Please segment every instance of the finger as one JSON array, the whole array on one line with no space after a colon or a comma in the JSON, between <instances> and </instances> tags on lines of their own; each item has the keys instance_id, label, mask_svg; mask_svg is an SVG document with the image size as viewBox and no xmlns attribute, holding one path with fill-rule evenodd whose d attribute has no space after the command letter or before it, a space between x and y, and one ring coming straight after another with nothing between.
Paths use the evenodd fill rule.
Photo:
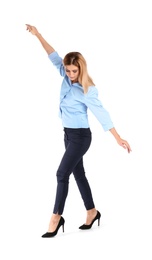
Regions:
<instances>
[{"instance_id":1,"label":"finger","mask_svg":"<svg viewBox=\"0 0 152 260\"><path fill-rule=\"evenodd\" d=\"M32 29L32 26L28 24L26 24L27 28L28 29Z\"/></svg>"},{"instance_id":2,"label":"finger","mask_svg":"<svg viewBox=\"0 0 152 260\"><path fill-rule=\"evenodd\" d=\"M127 151L128 149L128 153L132 152L131 151L131 149L129 145L128 144Z\"/></svg>"},{"instance_id":3,"label":"finger","mask_svg":"<svg viewBox=\"0 0 152 260\"><path fill-rule=\"evenodd\" d=\"M123 143L122 146L125 150L127 148L126 144Z\"/></svg>"},{"instance_id":4,"label":"finger","mask_svg":"<svg viewBox=\"0 0 152 260\"><path fill-rule=\"evenodd\" d=\"M132 152L130 151L132 150L128 149L128 153Z\"/></svg>"}]
</instances>

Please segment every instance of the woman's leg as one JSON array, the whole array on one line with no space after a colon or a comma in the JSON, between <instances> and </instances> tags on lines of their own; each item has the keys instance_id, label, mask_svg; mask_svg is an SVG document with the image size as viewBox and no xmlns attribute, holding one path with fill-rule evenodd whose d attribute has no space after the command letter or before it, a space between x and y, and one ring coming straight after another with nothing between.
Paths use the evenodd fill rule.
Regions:
<instances>
[{"instance_id":1,"label":"woman's leg","mask_svg":"<svg viewBox=\"0 0 152 260\"><path fill-rule=\"evenodd\" d=\"M86 221L85 223L86 225L90 225L90 224L95 217L97 213L93 199L91 189L87 179L85 175L85 173L83 163L83 159L82 157L76 166L73 171L74 177L76 181L78 187L82 198L86 209L87 211Z\"/></svg>"},{"instance_id":2,"label":"woman's leg","mask_svg":"<svg viewBox=\"0 0 152 260\"><path fill-rule=\"evenodd\" d=\"M87 210L93 209L95 206L93 200L91 189L87 179L85 175L85 173L83 163L83 159L82 157L76 166L73 171L73 174L75 179L80 192L82 198L86 209Z\"/></svg>"},{"instance_id":3,"label":"woman's leg","mask_svg":"<svg viewBox=\"0 0 152 260\"><path fill-rule=\"evenodd\" d=\"M62 213L63 213L64 208L66 199L68 193L69 177L78 163L81 159L88 149L91 143L91 133L89 129L85 129L83 132L81 129L66 129L64 139L65 137L65 144L66 150L64 154L56 174L57 176L57 186L55 202L53 212L53 214L51 218L48 232L53 232L55 229Z\"/></svg>"},{"instance_id":4,"label":"woman's leg","mask_svg":"<svg viewBox=\"0 0 152 260\"><path fill-rule=\"evenodd\" d=\"M63 212L64 207L66 198L68 193L69 177L70 175L78 164L81 159L88 149L90 145L91 141L91 135L89 131L85 129L86 135L82 135L82 129L73 129L71 130L67 130L65 134L65 144L66 150L64 154L58 169L57 172L57 185L56 198L53 213L61 215ZM90 193L89 188L88 182L84 176L83 181L83 187L87 189L85 193ZM89 204L88 207L90 207ZM91 206L92 208L92 203Z\"/></svg>"}]
</instances>

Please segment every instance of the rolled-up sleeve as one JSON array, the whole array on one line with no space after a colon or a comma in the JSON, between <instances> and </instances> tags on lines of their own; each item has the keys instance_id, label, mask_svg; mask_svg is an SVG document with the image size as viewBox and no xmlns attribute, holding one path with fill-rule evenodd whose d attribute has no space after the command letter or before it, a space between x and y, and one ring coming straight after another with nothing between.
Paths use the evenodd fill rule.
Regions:
<instances>
[{"instance_id":1,"label":"rolled-up sleeve","mask_svg":"<svg viewBox=\"0 0 152 260\"><path fill-rule=\"evenodd\" d=\"M52 53L48 55L48 57L53 64L57 69L59 71L60 75L64 77L65 76L65 72L64 67L62 62L62 58L60 57L56 51L52 52Z\"/></svg>"},{"instance_id":2,"label":"rolled-up sleeve","mask_svg":"<svg viewBox=\"0 0 152 260\"><path fill-rule=\"evenodd\" d=\"M108 131L110 129L114 127L114 125L112 121L109 113L103 106L101 101L99 100L98 95L98 91L96 87L94 86L91 87L90 86L87 94L85 94L85 104L90 110L94 115L103 127L104 131Z\"/></svg>"}]
</instances>

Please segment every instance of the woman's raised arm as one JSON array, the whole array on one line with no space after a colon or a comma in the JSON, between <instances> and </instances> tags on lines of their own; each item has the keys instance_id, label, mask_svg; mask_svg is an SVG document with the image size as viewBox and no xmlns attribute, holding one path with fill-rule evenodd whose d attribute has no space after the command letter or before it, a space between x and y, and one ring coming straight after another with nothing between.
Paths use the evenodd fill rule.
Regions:
<instances>
[{"instance_id":1,"label":"woman's raised arm","mask_svg":"<svg viewBox=\"0 0 152 260\"><path fill-rule=\"evenodd\" d=\"M47 53L48 55L55 51L55 50L42 36L39 32L36 27L28 24L26 24L26 28L27 26L26 30L27 30L37 37L40 42L42 45L44 49Z\"/></svg>"}]
</instances>

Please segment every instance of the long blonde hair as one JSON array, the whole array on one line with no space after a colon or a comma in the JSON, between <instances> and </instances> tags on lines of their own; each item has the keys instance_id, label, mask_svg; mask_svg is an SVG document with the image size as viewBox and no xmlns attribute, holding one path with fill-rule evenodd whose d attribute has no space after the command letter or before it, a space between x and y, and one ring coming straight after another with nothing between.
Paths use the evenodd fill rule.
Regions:
<instances>
[{"instance_id":1,"label":"long blonde hair","mask_svg":"<svg viewBox=\"0 0 152 260\"><path fill-rule=\"evenodd\" d=\"M86 61L82 55L81 53L77 52L70 52L66 54L63 60L63 62L64 66L69 65L74 65L78 67L79 69L79 73L78 82L82 85L85 95L88 91L89 86L95 86L95 85L92 79L89 75L87 69L87 65Z\"/></svg>"}]
</instances>

